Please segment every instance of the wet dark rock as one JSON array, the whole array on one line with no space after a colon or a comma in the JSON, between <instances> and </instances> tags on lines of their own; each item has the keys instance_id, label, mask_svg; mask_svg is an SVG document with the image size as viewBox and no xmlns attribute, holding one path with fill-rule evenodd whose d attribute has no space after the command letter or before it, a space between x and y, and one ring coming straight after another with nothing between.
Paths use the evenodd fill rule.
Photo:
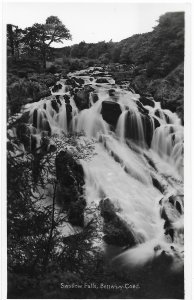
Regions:
<instances>
[{"instance_id":1,"label":"wet dark rock","mask_svg":"<svg viewBox=\"0 0 194 300\"><path fill-rule=\"evenodd\" d=\"M172 195L172 196L169 197L169 202L173 205L174 205L176 200L175 198L176 197Z\"/></svg>"},{"instance_id":2,"label":"wet dark rock","mask_svg":"<svg viewBox=\"0 0 194 300\"><path fill-rule=\"evenodd\" d=\"M171 123L170 122L169 116L164 112L160 109L158 109L155 111L155 115L160 118L162 118L162 116L164 116L167 124Z\"/></svg>"},{"instance_id":3,"label":"wet dark rock","mask_svg":"<svg viewBox=\"0 0 194 300\"><path fill-rule=\"evenodd\" d=\"M138 107L139 112L141 112L143 114L148 114L149 112L150 111L146 109L140 101L136 101L136 103Z\"/></svg>"},{"instance_id":4,"label":"wet dark rock","mask_svg":"<svg viewBox=\"0 0 194 300\"><path fill-rule=\"evenodd\" d=\"M183 210L184 200L182 195L171 195L168 200L169 202L170 203L175 207L179 214L183 214Z\"/></svg>"},{"instance_id":5,"label":"wet dark rock","mask_svg":"<svg viewBox=\"0 0 194 300\"><path fill-rule=\"evenodd\" d=\"M52 89L52 93L53 91L54 93L59 91L62 87L62 84L58 83L59 84L55 84Z\"/></svg>"},{"instance_id":6,"label":"wet dark rock","mask_svg":"<svg viewBox=\"0 0 194 300\"><path fill-rule=\"evenodd\" d=\"M62 104L60 99L57 99L57 103L61 106Z\"/></svg>"},{"instance_id":7,"label":"wet dark rock","mask_svg":"<svg viewBox=\"0 0 194 300\"><path fill-rule=\"evenodd\" d=\"M173 228L167 228L165 232L165 235L169 235L170 236L172 241L174 241L174 232Z\"/></svg>"},{"instance_id":8,"label":"wet dark rock","mask_svg":"<svg viewBox=\"0 0 194 300\"><path fill-rule=\"evenodd\" d=\"M112 203L110 199L107 198L103 200L102 199L100 203L101 215L107 222L112 220L115 216L115 212L116 210L113 203Z\"/></svg>"},{"instance_id":9,"label":"wet dark rock","mask_svg":"<svg viewBox=\"0 0 194 300\"><path fill-rule=\"evenodd\" d=\"M72 106L68 103L66 105L66 109L67 121L68 127L69 125L69 124L72 118Z\"/></svg>"},{"instance_id":10,"label":"wet dark rock","mask_svg":"<svg viewBox=\"0 0 194 300\"><path fill-rule=\"evenodd\" d=\"M151 143L154 131L152 120L150 116L148 115L142 115L142 120L144 133L144 137L146 142L149 148L151 145Z\"/></svg>"},{"instance_id":11,"label":"wet dark rock","mask_svg":"<svg viewBox=\"0 0 194 300\"><path fill-rule=\"evenodd\" d=\"M180 213L177 209L175 205L171 203L172 199L171 197L171 201L166 201L163 205L162 209L161 210L161 217L170 224L176 221L180 218Z\"/></svg>"},{"instance_id":12,"label":"wet dark rock","mask_svg":"<svg viewBox=\"0 0 194 300\"><path fill-rule=\"evenodd\" d=\"M96 81L96 83L109 83L107 79L105 78L97 78Z\"/></svg>"},{"instance_id":13,"label":"wet dark rock","mask_svg":"<svg viewBox=\"0 0 194 300\"><path fill-rule=\"evenodd\" d=\"M109 92L109 96L114 96L115 94L115 89L109 89L108 94Z\"/></svg>"},{"instance_id":14,"label":"wet dark rock","mask_svg":"<svg viewBox=\"0 0 194 300\"><path fill-rule=\"evenodd\" d=\"M143 105L147 105L153 107L155 107L155 105L153 97L150 97L140 96L139 100Z\"/></svg>"},{"instance_id":15,"label":"wet dark rock","mask_svg":"<svg viewBox=\"0 0 194 300\"><path fill-rule=\"evenodd\" d=\"M66 95L63 96L64 99L66 104L69 104L70 102L70 96Z\"/></svg>"},{"instance_id":16,"label":"wet dark rock","mask_svg":"<svg viewBox=\"0 0 194 300\"><path fill-rule=\"evenodd\" d=\"M155 163L154 162L151 158L144 153L144 156L147 160L150 165L154 170L158 172L158 170Z\"/></svg>"},{"instance_id":17,"label":"wet dark rock","mask_svg":"<svg viewBox=\"0 0 194 300\"><path fill-rule=\"evenodd\" d=\"M162 193L164 193L164 189L165 190L161 183L159 182L157 178L152 178L153 185Z\"/></svg>"},{"instance_id":18,"label":"wet dark rock","mask_svg":"<svg viewBox=\"0 0 194 300\"><path fill-rule=\"evenodd\" d=\"M101 200L100 205L101 215L104 219L104 224L103 229L104 235L103 240L108 244L120 246L126 246L131 247L135 245L136 244L134 236L130 227L126 222L125 220L124 220L119 216L117 214L118 209L115 208L113 203L109 200L111 199L105 198L107 199Z\"/></svg>"},{"instance_id":19,"label":"wet dark rock","mask_svg":"<svg viewBox=\"0 0 194 300\"><path fill-rule=\"evenodd\" d=\"M77 83L81 85L84 84L84 79L76 77L72 77L71 79L72 79Z\"/></svg>"},{"instance_id":20,"label":"wet dark rock","mask_svg":"<svg viewBox=\"0 0 194 300\"><path fill-rule=\"evenodd\" d=\"M121 113L122 113L120 105L118 103L110 101L104 101L102 102L102 106L101 113L103 118L107 123L111 125L116 126L118 119Z\"/></svg>"},{"instance_id":21,"label":"wet dark rock","mask_svg":"<svg viewBox=\"0 0 194 300\"><path fill-rule=\"evenodd\" d=\"M181 215L182 213L182 209L181 205L179 201L176 201L176 208Z\"/></svg>"},{"instance_id":22,"label":"wet dark rock","mask_svg":"<svg viewBox=\"0 0 194 300\"><path fill-rule=\"evenodd\" d=\"M153 117L154 121L155 130L157 127L160 127L160 122L156 119L158 118Z\"/></svg>"},{"instance_id":23,"label":"wet dark rock","mask_svg":"<svg viewBox=\"0 0 194 300\"><path fill-rule=\"evenodd\" d=\"M51 100L51 105L54 110L58 113L59 112L59 108L56 100Z\"/></svg>"},{"instance_id":24,"label":"wet dark rock","mask_svg":"<svg viewBox=\"0 0 194 300\"><path fill-rule=\"evenodd\" d=\"M98 95L97 93L92 93L92 97L93 103L95 103L99 100Z\"/></svg>"},{"instance_id":25,"label":"wet dark rock","mask_svg":"<svg viewBox=\"0 0 194 300\"><path fill-rule=\"evenodd\" d=\"M59 204L63 206L65 210L67 210L68 214L68 218L71 223L75 225L83 226L84 220L84 209L86 205L85 201L83 198L84 173L83 170L82 165L77 162L73 157L71 153L67 150L65 151L61 151L57 154L55 162L56 168L56 175L58 183L57 186L57 200Z\"/></svg>"},{"instance_id":26,"label":"wet dark rock","mask_svg":"<svg viewBox=\"0 0 194 300\"><path fill-rule=\"evenodd\" d=\"M156 109L154 114L158 117L161 118L161 111L158 109Z\"/></svg>"},{"instance_id":27,"label":"wet dark rock","mask_svg":"<svg viewBox=\"0 0 194 300\"><path fill-rule=\"evenodd\" d=\"M31 134L30 130L27 124L23 123L19 123L16 127L16 132L17 136L23 145L24 145L25 149L29 151L30 150L30 146Z\"/></svg>"},{"instance_id":28,"label":"wet dark rock","mask_svg":"<svg viewBox=\"0 0 194 300\"><path fill-rule=\"evenodd\" d=\"M32 122L33 127L37 128L37 118L38 112L37 114L37 110L36 108L33 112L33 124Z\"/></svg>"},{"instance_id":29,"label":"wet dark rock","mask_svg":"<svg viewBox=\"0 0 194 300\"><path fill-rule=\"evenodd\" d=\"M89 98L90 92L94 90L93 88L89 86L86 86L80 90L78 90L76 94L74 96L74 100L79 110L81 110L89 108Z\"/></svg>"},{"instance_id":30,"label":"wet dark rock","mask_svg":"<svg viewBox=\"0 0 194 300\"><path fill-rule=\"evenodd\" d=\"M73 87L74 88L79 86L79 84L72 78L67 78L66 81L66 85L69 85Z\"/></svg>"}]
</instances>

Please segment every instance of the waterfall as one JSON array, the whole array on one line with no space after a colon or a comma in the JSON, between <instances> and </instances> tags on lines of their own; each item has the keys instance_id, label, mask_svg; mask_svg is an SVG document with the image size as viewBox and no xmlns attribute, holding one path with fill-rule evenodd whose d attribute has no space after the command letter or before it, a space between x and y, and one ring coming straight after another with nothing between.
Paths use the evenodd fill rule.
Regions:
<instances>
[{"instance_id":1,"label":"waterfall","mask_svg":"<svg viewBox=\"0 0 194 300\"><path fill-rule=\"evenodd\" d=\"M182 126L178 125L177 125L165 124L167 125L162 125L155 130L154 133L152 141L151 148L157 153L158 153L161 158L173 165L174 164L177 169L181 174L183 177L183 130Z\"/></svg>"},{"instance_id":2,"label":"waterfall","mask_svg":"<svg viewBox=\"0 0 194 300\"><path fill-rule=\"evenodd\" d=\"M126 120L128 113L128 111L126 110L124 111L123 111L119 118L117 125L116 132L116 133L119 137L122 143L123 141L124 143L126 136Z\"/></svg>"},{"instance_id":3,"label":"waterfall","mask_svg":"<svg viewBox=\"0 0 194 300\"><path fill-rule=\"evenodd\" d=\"M31 128L31 133L40 145L41 132L47 131L51 134L66 134L70 131L77 132L83 132L89 138L95 139L95 156L89 161L82 161L85 175L85 195L88 206L94 203L98 205L102 199L108 198L117 209L117 215L124 220L134 236L136 246L117 257L118 262L133 265L142 264L160 255L163 250L172 253L169 247L173 244L166 239L164 225L165 221L161 216L161 200L169 195L183 192L179 184L183 177L183 128L177 115L167 110L162 110L159 103L155 102L154 107L142 105L139 101L139 95L119 88L109 76L105 76L107 83L99 83L94 77L99 71L94 72L90 69L69 74L69 78L76 76L84 80L84 84L79 89L86 85L90 84L93 90L89 95L88 107L82 110L78 109L74 100L69 91L71 87L66 81L59 81L62 87L57 91L53 92L51 96L34 103L25 106L24 111L29 112L29 121ZM110 113L115 122L110 122L101 114L104 101L112 109ZM160 184L164 183L164 193L153 184L153 176ZM176 222L171 225L178 231L180 224ZM178 240L177 245L182 250L182 245ZM168 178L173 178L169 184ZM97 95L94 102L94 94Z\"/></svg>"},{"instance_id":4,"label":"waterfall","mask_svg":"<svg viewBox=\"0 0 194 300\"><path fill-rule=\"evenodd\" d=\"M132 228L138 241L148 241L163 236L163 221L160 217L158 203L161 196L160 192L153 187L148 173L145 167L144 162L140 156L121 144L113 138L112 138L109 145L110 149L117 152L123 160L122 165L114 162L114 158L104 149L103 145L97 145L96 150L97 155L91 162L87 164L84 161L83 164L86 176L86 197L89 203L94 201L98 203L102 199L102 194L111 199L116 206L119 206L122 216ZM128 167L133 175L129 174L124 171L125 167Z\"/></svg>"}]
</instances>

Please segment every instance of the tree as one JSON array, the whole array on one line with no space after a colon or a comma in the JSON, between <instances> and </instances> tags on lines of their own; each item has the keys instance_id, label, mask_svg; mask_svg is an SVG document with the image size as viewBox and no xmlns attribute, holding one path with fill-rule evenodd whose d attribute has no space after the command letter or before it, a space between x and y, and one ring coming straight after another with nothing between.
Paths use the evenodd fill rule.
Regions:
<instances>
[{"instance_id":1,"label":"tree","mask_svg":"<svg viewBox=\"0 0 194 300\"><path fill-rule=\"evenodd\" d=\"M46 69L46 56L50 49L50 47L53 42L58 43L63 43L64 38L66 40L71 39L71 35L69 31L64 24L60 21L58 17L54 16L51 16L46 19L46 23L44 24L35 23L32 27L29 27L25 29L26 35L25 33L24 42L31 54L33 54L37 51L38 51L42 59L44 69L45 67Z\"/></svg>"},{"instance_id":2,"label":"tree","mask_svg":"<svg viewBox=\"0 0 194 300\"><path fill-rule=\"evenodd\" d=\"M19 58L20 52L20 44L22 43L23 37L23 33L24 33L22 29L18 28L19 27L11 24L7 24L7 46L10 48L12 57L15 58Z\"/></svg>"}]
</instances>

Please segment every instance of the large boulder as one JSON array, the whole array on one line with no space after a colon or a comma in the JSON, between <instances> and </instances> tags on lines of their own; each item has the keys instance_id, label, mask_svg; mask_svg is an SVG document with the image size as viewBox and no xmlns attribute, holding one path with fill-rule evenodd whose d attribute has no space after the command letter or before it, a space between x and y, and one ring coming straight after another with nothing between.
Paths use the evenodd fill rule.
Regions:
<instances>
[{"instance_id":1,"label":"large boulder","mask_svg":"<svg viewBox=\"0 0 194 300\"><path fill-rule=\"evenodd\" d=\"M118 119L121 114L122 113L121 108L119 104L115 102L106 100L102 102L102 106L101 113L104 120L109 124L113 126L116 126Z\"/></svg>"},{"instance_id":2,"label":"large boulder","mask_svg":"<svg viewBox=\"0 0 194 300\"><path fill-rule=\"evenodd\" d=\"M74 100L79 110L81 110L89 108L90 105L89 100L90 92L94 91L94 89L93 88L89 86L85 86L85 87L77 91L77 92L74 96Z\"/></svg>"},{"instance_id":3,"label":"large boulder","mask_svg":"<svg viewBox=\"0 0 194 300\"><path fill-rule=\"evenodd\" d=\"M84 222L84 209L86 205L85 199L83 197L84 174L83 170L82 165L75 160L70 152L67 150L65 151L60 151L56 158L55 162L56 168L56 175L58 183L57 186L57 200L60 205L68 212L68 217L69 221L73 225L83 226Z\"/></svg>"},{"instance_id":4,"label":"large boulder","mask_svg":"<svg viewBox=\"0 0 194 300\"><path fill-rule=\"evenodd\" d=\"M100 204L101 216L102 216L104 220L104 224L103 229L104 235L103 240L108 244L114 245L122 247L124 246L131 247L135 245L136 243L134 235L131 228L130 227L125 220L120 217L120 215L117 215L118 210L111 201L111 200L107 198L103 200L101 200Z\"/></svg>"}]
</instances>

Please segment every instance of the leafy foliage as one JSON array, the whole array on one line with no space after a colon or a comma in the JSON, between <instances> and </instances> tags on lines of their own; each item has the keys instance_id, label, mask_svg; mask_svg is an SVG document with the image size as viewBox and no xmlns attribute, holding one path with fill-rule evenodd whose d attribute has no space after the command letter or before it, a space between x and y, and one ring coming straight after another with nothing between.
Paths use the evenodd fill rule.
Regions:
<instances>
[{"instance_id":1,"label":"leafy foliage","mask_svg":"<svg viewBox=\"0 0 194 300\"><path fill-rule=\"evenodd\" d=\"M12 56L16 55L15 54L15 50L18 49L18 58L19 56L19 44L22 43L22 46L20 50L20 54L25 55L32 57L38 56L42 60L44 69L46 66L46 56L48 56L50 52L50 46L53 42L58 43L63 43L63 39L71 39L71 35L69 31L64 24L60 21L58 17L54 16L51 16L46 19L46 23L44 24L35 23L33 26L25 28L24 30L20 29L16 26L9 24L7 26L7 40L10 47ZM16 27L16 29L13 28Z\"/></svg>"}]
</instances>

